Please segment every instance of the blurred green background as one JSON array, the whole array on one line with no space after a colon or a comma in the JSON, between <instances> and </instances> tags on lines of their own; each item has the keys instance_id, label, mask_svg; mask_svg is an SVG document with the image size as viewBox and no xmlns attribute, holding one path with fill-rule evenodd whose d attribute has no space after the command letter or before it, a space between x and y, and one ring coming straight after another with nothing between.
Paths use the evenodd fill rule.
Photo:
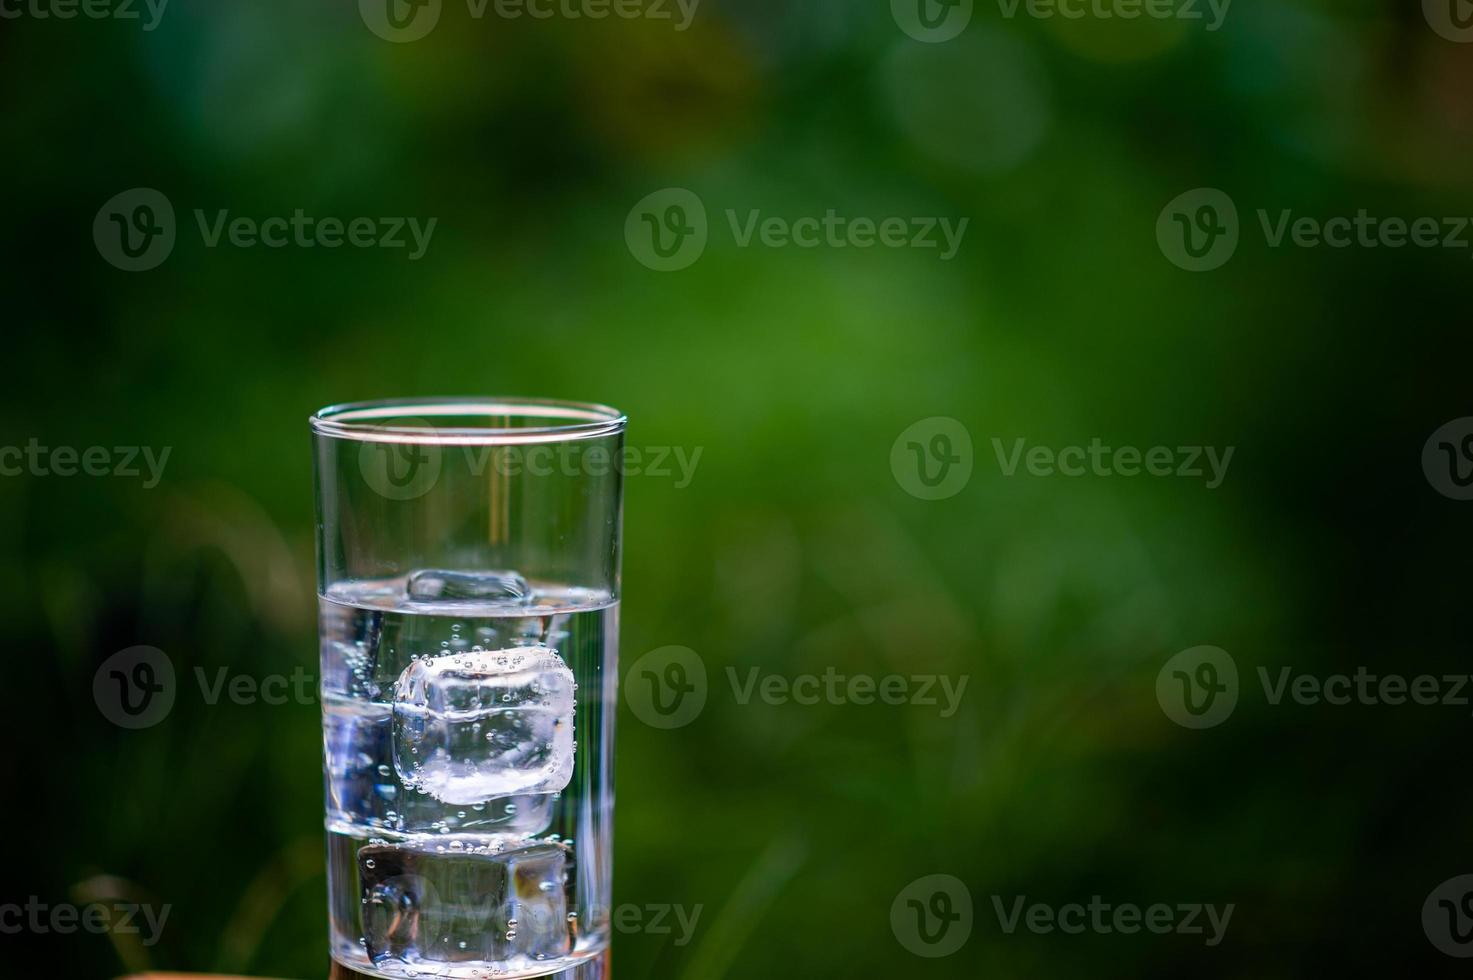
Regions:
<instances>
[{"instance_id":1,"label":"blurred green background","mask_svg":"<svg viewBox=\"0 0 1473 980\"><path fill-rule=\"evenodd\" d=\"M113 727L92 701L93 672L115 651L141 643L166 650L181 675L316 673L309 413L327 403L388 396L481 393L596 399L628 412L630 446L701 449L694 479L632 477L627 486L621 659L674 643L698 651L713 677L706 711L679 731L655 731L619 706L615 902L703 907L691 942L642 930L615 935L619 977L1162 976L1443 975L1458 967L1423 935L1422 902L1446 878L1470 871L1467 706L1271 706L1254 671L1445 673L1467 668L1468 506L1429 487L1420 454L1433 429L1468 412L1468 248L1270 247L1256 214L1473 216L1473 47L1441 35L1416 3L1236 0L1221 23L1033 16L979 0L959 37L918 41L880 0L702 0L685 31L657 18L479 17L449 0L434 31L407 44L381 40L351 3L173 0L157 23L20 15L0 21L5 378L0 445L172 447L162 480L24 474L0 478L0 615L8 640L5 826L12 847L0 901L169 903L173 913L154 947L125 935L0 935L2 958L35 976L106 977L149 966L315 979L326 972L318 706L206 704L187 683L166 721L139 732ZM1021 894L1040 902L1235 903L1227 937L1005 933L992 906ZM831 665L844 674L941 673L971 678L956 716L917 706L737 703L724 671L819 675ZM992 446L1031 445L1236 446L1226 480L1004 475ZM968 217L961 249L739 247L725 215ZM436 217L426 255L377 248L207 247L193 212L264 217ZM1202 732L1176 726L1156 702L1156 675L1169 656L1205 643L1236 658L1244 692L1230 721ZM158 189L177 211L177 245L157 269L126 273L103 259L91 230L105 201L138 186ZM1220 269L1184 272L1158 246L1156 218L1179 193L1220 187L1237 203L1242 242ZM892 933L891 904L912 881L936 873L964 880L976 910L969 941L949 957L917 958ZM975 444L971 482L946 500L918 500L891 473L891 446L909 425L935 415L958 419ZM637 201L667 186L692 190L710 216L706 251L680 271L651 271L626 246L625 223Z\"/></svg>"}]
</instances>

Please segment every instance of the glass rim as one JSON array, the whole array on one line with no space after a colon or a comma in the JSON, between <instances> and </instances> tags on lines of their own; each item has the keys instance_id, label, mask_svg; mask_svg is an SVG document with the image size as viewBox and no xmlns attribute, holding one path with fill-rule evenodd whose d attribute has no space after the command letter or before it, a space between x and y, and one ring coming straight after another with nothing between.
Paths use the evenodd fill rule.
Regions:
<instances>
[{"instance_id":1,"label":"glass rim","mask_svg":"<svg viewBox=\"0 0 1473 980\"><path fill-rule=\"evenodd\" d=\"M324 407L308 418L314 434L373 443L491 445L570 441L597 438L623 432L628 418L621 411L603 404L556 399L470 396L456 397L401 398L342 403ZM556 422L529 426L485 425L438 427L434 425L386 425L376 420L413 418L427 422L436 417L474 418L480 416L491 419L526 418Z\"/></svg>"}]
</instances>

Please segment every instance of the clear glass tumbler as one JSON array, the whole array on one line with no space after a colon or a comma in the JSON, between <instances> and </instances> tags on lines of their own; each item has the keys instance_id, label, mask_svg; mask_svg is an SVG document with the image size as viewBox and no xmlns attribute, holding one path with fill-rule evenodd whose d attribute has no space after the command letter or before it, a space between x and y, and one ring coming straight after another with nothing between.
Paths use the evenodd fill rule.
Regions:
<instances>
[{"instance_id":1,"label":"clear glass tumbler","mask_svg":"<svg viewBox=\"0 0 1473 980\"><path fill-rule=\"evenodd\" d=\"M537 400L447 399L362 403L330 407L313 415L326 807L332 957L354 971L386 977L509 978L557 973L598 959L608 946L611 876L612 789L624 416L604 406Z\"/></svg>"}]
</instances>

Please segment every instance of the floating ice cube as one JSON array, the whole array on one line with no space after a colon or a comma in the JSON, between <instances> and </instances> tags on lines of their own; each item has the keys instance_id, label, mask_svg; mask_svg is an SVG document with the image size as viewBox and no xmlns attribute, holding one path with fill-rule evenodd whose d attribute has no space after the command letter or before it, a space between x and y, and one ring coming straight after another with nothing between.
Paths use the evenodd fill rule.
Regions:
<instances>
[{"instance_id":1,"label":"floating ice cube","mask_svg":"<svg viewBox=\"0 0 1473 980\"><path fill-rule=\"evenodd\" d=\"M392 713L390 704L359 703L331 697L324 704L325 761L328 774L328 816L333 822L354 824L370 833L433 834L465 832L514 838L527 837L544 832L551 826L558 793L515 795L454 809L402 785L393 770L385 761L392 757Z\"/></svg>"},{"instance_id":2,"label":"floating ice cube","mask_svg":"<svg viewBox=\"0 0 1473 980\"><path fill-rule=\"evenodd\" d=\"M401 673L394 687L393 744L395 767L402 782L446 804L479 804L501 797L559 792L570 783L573 765L574 680L571 670L552 647L533 645L488 652L465 652L415 660Z\"/></svg>"},{"instance_id":3,"label":"floating ice cube","mask_svg":"<svg viewBox=\"0 0 1473 980\"><path fill-rule=\"evenodd\" d=\"M493 834L514 837L526 837L546 831L551 825L554 807L559 793L538 793L493 799L484 805L478 804L466 810L457 811L466 815L457 819L445 818L445 826L482 835Z\"/></svg>"},{"instance_id":4,"label":"floating ice cube","mask_svg":"<svg viewBox=\"0 0 1473 980\"><path fill-rule=\"evenodd\" d=\"M408 598L415 602L433 602L507 604L528 604L534 597L533 589L521 575L513 571L482 571L420 570L409 575L406 586Z\"/></svg>"},{"instance_id":5,"label":"floating ice cube","mask_svg":"<svg viewBox=\"0 0 1473 980\"><path fill-rule=\"evenodd\" d=\"M357 852L362 892L365 949L376 967L411 966L433 977L442 965L474 961L507 963L514 969L566 955L572 949L567 908L567 886L572 856L561 844L541 843L497 852L493 847L478 846L475 839L443 838L431 844L407 846L369 845Z\"/></svg>"}]
</instances>

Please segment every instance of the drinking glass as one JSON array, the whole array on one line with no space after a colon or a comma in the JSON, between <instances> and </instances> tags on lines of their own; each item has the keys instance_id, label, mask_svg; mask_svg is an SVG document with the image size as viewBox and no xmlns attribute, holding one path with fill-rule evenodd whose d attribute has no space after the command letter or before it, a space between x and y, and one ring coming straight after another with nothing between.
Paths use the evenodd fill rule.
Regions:
<instances>
[{"instance_id":1,"label":"drinking glass","mask_svg":"<svg viewBox=\"0 0 1473 980\"><path fill-rule=\"evenodd\" d=\"M331 956L343 967L381 977L512 978L575 970L578 977L603 975L610 930L613 739L625 416L604 406L547 399L392 400L332 406L313 415Z\"/></svg>"}]
</instances>

